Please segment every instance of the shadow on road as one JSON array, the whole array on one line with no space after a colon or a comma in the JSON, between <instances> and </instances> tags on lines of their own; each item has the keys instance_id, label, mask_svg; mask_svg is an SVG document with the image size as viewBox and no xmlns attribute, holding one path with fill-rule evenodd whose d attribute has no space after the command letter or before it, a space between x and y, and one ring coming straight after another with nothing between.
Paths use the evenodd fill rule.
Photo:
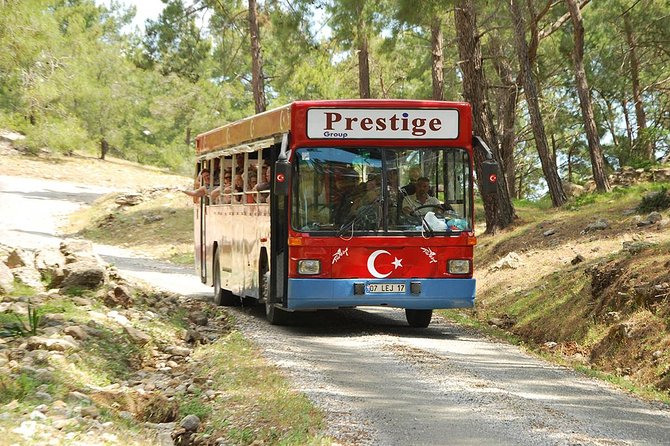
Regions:
<instances>
[{"instance_id":1,"label":"shadow on road","mask_svg":"<svg viewBox=\"0 0 670 446\"><path fill-rule=\"evenodd\" d=\"M462 332L456 327L434 320L428 328L414 328L407 325L403 309L372 309L365 310L354 308L351 309L323 310L311 312L295 312L293 322L290 326L276 327L278 329L286 331L293 335L320 337L387 335L402 337L437 339L459 339ZM265 319L264 305L252 306L254 307L235 308L235 311L242 311L264 323L269 324Z\"/></svg>"},{"instance_id":2,"label":"shadow on road","mask_svg":"<svg viewBox=\"0 0 670 446\"><path fill-rule=\"evenodd\" d=\"M32 191L24 192L26 191L6 190L1 192L5 194L19 195L27 199L57 201L67 201L80 204L88 204L94 201L105 193L83 192L66 192L47 189L48 190L36 191Z\"/></svg>"}]
</instances>

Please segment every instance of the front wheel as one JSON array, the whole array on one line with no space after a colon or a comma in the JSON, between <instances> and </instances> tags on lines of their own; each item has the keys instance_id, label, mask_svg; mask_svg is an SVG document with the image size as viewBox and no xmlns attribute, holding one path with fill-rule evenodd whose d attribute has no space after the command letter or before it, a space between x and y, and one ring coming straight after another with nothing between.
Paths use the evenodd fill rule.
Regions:
<instances>
[{"instance_id":1,"label":"front wheel","mask_svg":"<svg viewBox=\"0 0 670 446\"><path fill-rule=\"evenodd\" d=\"M266 301L265 303L266 313L266 318L271 325L290 325L293 321L293 313L287 311L280 308L274 303L270 303Z\"/></svg>"},{"instance_id":2,"label":"front wheel","mask_svg":"<svg viewBox=\"0 0 670 446\"><path fill-rule=\"evenodd\" d=\"M222 306L236 306L240 304L239 299L231 292L221 288L220 267L218 250L214 253L213 273L214 303Z\"/></svg>"},{"instance_id":3,"label":"front wheel","mask_svg":"<svg viewBox=\"0 0 670 446\"><path fill-rule=\"evenodd\" d=\"M269 271L265 268L261 268L259 276L259 301L265 302L266 318L271 325L288 325L292 322L293 314L280 308L275 304L270 302L270 284L271 276ZM262 265L267 263L261 262Z\"/></svg>"},{"instance_id":4,"label":"front wheel","mask_svg":"<svg viewBox=\"0 0 670 446\"><path fill-rule=\"evenodd\" d=\"M409 309L405 309L406 317L408 323L411 327L420 328L426 328L430 323L432 316L433 310L425 310Z\"/></svg>"}]
</instances>

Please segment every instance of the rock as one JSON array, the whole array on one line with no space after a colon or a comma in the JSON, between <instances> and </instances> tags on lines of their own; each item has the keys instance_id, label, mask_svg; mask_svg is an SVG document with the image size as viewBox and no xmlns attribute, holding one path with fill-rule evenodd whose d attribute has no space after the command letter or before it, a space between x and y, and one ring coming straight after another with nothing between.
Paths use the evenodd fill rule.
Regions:
<instances>
[{"instance_id":1,"label":"rock","mask_svg":"<svg viewBox=\"0 0 670 446\"><path fill-rule=\"evenodd\" d=\"M84 417L92 418L96 419L100 417L100 412L97 407L93 406L89 406L87 407L83 407L81 410L81 416Z\"/></svg>"},{"instance_id":2,"label":"rock","mask_svg":"<svg viewBox=\"0 0 670 446\"><path fill-rule=\"evenodd\" d=\"M144 196L140 193L126 193L120 195L115 199L115 203L124 206L134 206L139 204L144 201Z\"/></svg>"},{"instance_id":3,"label":"rock","mask_svg":"<svg viewBox=\"0 0 670 446\"><path fill-rule=\"evenodd\" d=\"M12 432L22 436L25 438L32 438L37 431L37 422L33 420L28 421L23 421L19 427L13 429Z\"/></svg>"},{"instance_id":4,"label":"rock","mask_svg":"<svg viewBox=\"0 0 670 446\"><path fill-rule=\"evenodd\" d=\"M515 252L511 252L501 259L489 268L490 271L495 271L505 269L517 269L524 265L522 261L520 256Z\"/></svg>"},{"instance_id":5,"label":"rock","mask_svg":"<svg viewBox=\"0 0 670 446\"><path fill-rule=\"evenodd\" d=\"M59 327L65 324L65 316L61 313L49 313L43 315L40 321L40 327Z\"/></svg>"},{"instance_id":6,"label":"rock","mask_svg":"<svg viewBox=\"0 0 670 446\"><path fill-rule=\"evenodd\" d=\"M50 394L46 392L38 391L39 392L35 392L34 396L39 400L43 401L50 402L54 399L53 398Z\"/></svg>"},{"instance_id":7,"label":"rock","mask_svg":"<svg viewBox=\"0 0 670 446\"><path fill-rule=\"evenodd\" d=\"M206 313L199 311L192 313L188 315L189 320L197 325L204 326L208 325L208 317Z\"/></svg>"},{"instance_id":8,"label":"rock","mask_svg":"<svg viewBox=\"0 0 670 446\"><path fill-rule=\"evenodd\" d=\"M174 446L175 444L172 438L171 432L164 432L164 431L158 433L157 438L158 446Z\"/></svg>"},{"instance_id":9,"label":"rock","mask_svg":"<svg viewBox=\"0 0 670 446\"><path fill-rule=\"evenodd\" d=\"M14 289L14 277L11 270L5 263L0 261L0 295L13 293Z\"/></svg>"},{"instance_id":10,"label":"rock","mask_svg":"<svg viewBox=\"0 0 670 446\"><path fill-rule=\"evenodd\" d=\"M585 261L585 258L581 255L577 255L576 257L571 260L571 265L575 265L584 261Z\"/></svg>"},{"instance_id":11,"label":"rock","mask_svg":"<svg viewBox=\"0 0 670 446\"><path fill-rule=\"evenodd\" d=\"M203 340L203 337L201 333L196 330L190 329L188 329L184 336L184 341L191 344Z\"/></svg>"},{"instance_id":12,"label":"rock","mask_svg":"<svg viewBox=\"0 0 670 446\"><path fill-rule=\"evenodd\" d=\"M543 236L547 237L552 235L556 234L556 230L554 229L550 229L544 232L543 231Z\"/></svg>"},{"instance_id":13,"label":"rock","mask_svg":"<svg viewBox=\"0 0 670 446\"><path fill-rule=\"evenodd\" d=\"M190 355L191 353L191 349L186 347L174 346L167 346L169 347L165 348L165 352L170 354L174 356L186 357Z\"/></svg>"},{"instance_id":14,"label":"rock","mask_svg":"<svg viewBox=\"0 0 670 446\"><path fill-rule=\"evenodd\" d=\"M130 325L130 320L125 316L117 311L114 311L114 310L107 313L108 318L113 320L119 324L125 327Z\"/></svg>"},{"instance_id":15,"label":"rock","mask_svg":"<svg viewBox=\"0 0 670 446\"><path fill-rule=\"evenodd\" d=\"M88 334L82 327L78 326L69 326L71 327L67 327L63 330L66 334L70 335L76 339L80 340L84 340L88 338L89 336Z\"/></svg>"},{"instance_id":16,"label":"rock","mask_svg":"<svg viewBox=\"0 0 670 446\"><path fill-rule=\"evenodd\" d=\"M75 305L80 306L91 306L92 302L88 299L79 296L75 296L71 298L71 300Z\"/></svg>"},{"instance_id":17,"label":"rock","mask_svg":"<svg viewBox=\"0 0 670 446\"><path fill-rule=\"evenodd\" d=\"M655 245L652 243L641 241L623 241L623 250L628 252L632 255L635 255L648 248L649 248Z\"/></svg>"},{"instance_id":18,"label":"rock","mask_svg":"<svg viewBox=\"0 0 670 446\"><path fill-rule=\"evenodd\" d=\"M195 415L190 414L183 418L180 423L180 427L184 428L187 432L196 432L200 424L200 419Z\"/></svg>"},{"instance_id":19,"label":"rock","mask_svg":"<svg viewBox=\"0 0 670 446\"><path fill-rule=\"evenodd\" d=\"M516 324L516 320L505 314L499 318L492 318L487 322L491 325L504 329L510 328Z\"/></svg>"},{"instance_id":20,"label":"rock","mask_svg":"<svg viewBox=\"0 0 670 446\"><path fill-rule=\"evenodd\" d=\"M47 416L43 413L37 410L33 410L30 414L29 416L30 420L35 420L39 421L46 420L47 418Z\"/></svg>"},{"instance_id":21,"label":"rock","mask_svg":"<svg viewBox=\"0 0 670 446\"><path fill-rule=\"evenodd\" d=\"M585 193L585 187L579 185L574 183L567 182L563 182L563 189L565 193L568 198L572 198L577 197Z\"/></svg>"},{"instance_id":22,"label":"rock","mask_svg":"<svg viewBox=\"0 0 670 446\"><path fill-rule=\"evenodd\" d=\"M49 273L56 269L61 269L65 266L66 260L64 255L59 250L53 249L41 249L36 252L35 257L35 266L42 274Z\"/></svg>"},{"instance_id":23,"label":"rock","mask_svg":"<svg viewBox=\"0 0 670 446\"><path fill-rule=\"evenodd\" d=\"M60 242L60 251L66 259L66 264L79 262L82 261L88 261L93 263L103 265L105 262L93 251L93 245L90 241L78 239L68 239Z\"/></svg>"},{"instance_id":24,"label":"rock","mask_svg":"<svg viewBox=\"0 0 670 446\"><path fill-rule=\"evenodd\" d=\"M147 344L152 340L151 336L139 330L129 326L124 326L124 330L130 337L134 342L142 346Z\"/></svg>"},{"instance_id":25,"label":"rock","mask_svg":"<svg viewBox=\"0 0 670 446\"><path fill-rule=\"evenodd\" d=\"M30 266L34 265L34 254L30 253L19 248L16 248L10 252L5 262L8 267L12 269L22 267Z\"/></svg>"},{"instance_id":26,"label":"rock","mask_svg":"<svg viewBox=\"0 0 670 446\"><path fill-rule=\"evenodd\" d=\"M129 308L132 303L132 298L129 290L122 286L117 286L111 291L110 291L105 295L104 300L105 304L109 307L113 307L120 306L124 308Z\"/></svg>"},{"instance_id":27,"label":"rock","mask_svg":"<svg viewBox=\"0 0 670 446\"><path fill-rule=\"evenodd\" d=\"M60 285L60 289L70 289L74 288L89 289L95 289L102 285L106 279L106 272L104 267L100 264L90 261L77 261L72 263L68 263L63 270L65 278Z\"/></svg>"},{"instance_id":28,"label":"rock","mask_svg":"<svg viewBox=\"0 0 670 446\"><path fill-rule=\"evenodd\" d=\"M598 220L594 222L589 224L582 232L582 233L586 233L597 230L603 230L609 228L609 222L605 219L598 219Z\"/></svg>"},{"instance_id":29,"label":"rock","mask_svg":"<svg viewBox=\"0 0 670 446\"><path fill-rule=\"evenodd\" d=\"M660 222L663 218L662 214L661 214L658 212L651 212L646 218L646 220L653 224Z\"/></svg>"},{"instance_id":30,"label":"rock","mask_svg":"<svg viewBox=\"0 0 670 446\"><path fill-rule=\"evenodd\" d=\"M34 267L30 266L22 266L11 269L14 278L37 291L44 291L45 289L42 279L41 275Z\"/></svg>"},{"instance_id":31,"label":"rock","mask_svg":"<svg viewBox=\"0 0 670 446\"><path fill-rule=\"evenodd\" d=\"M555 349L558 345L556 342L550 341L548 341L543 344L543 345L546 349L551 350Z\"/></svg>"},{"instance_id":32,"label":"rock","mask_svg":"<svg viewBox=\"0 0 670 446\"><path fill-rule=\"evenodd\" d=\"M30 350L45 349L51 351L58 351L79 350L80 348L76 341L63 338L47 338L39 336L33 336L27 339L27 349Z\"/></svg>"}]
</instances>

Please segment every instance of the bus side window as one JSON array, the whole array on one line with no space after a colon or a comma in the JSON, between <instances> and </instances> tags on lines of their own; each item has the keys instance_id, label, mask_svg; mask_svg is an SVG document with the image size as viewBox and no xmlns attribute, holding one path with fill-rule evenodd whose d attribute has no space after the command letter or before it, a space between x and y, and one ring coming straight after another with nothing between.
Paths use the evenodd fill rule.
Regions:
<instances>
[{"instance_id":1,"label":"bus side window","mask_svg":"<svg viewBox=\"0 0 670 446\"><path fill-rule=\"evenodd\" d=\"M233 158L229 156L224 158L223 165L222 195L220 202L226 204L230 204L232 201L232 195L233 189L232 187L234 174L233 171Z\"/></svg>"},{"instance_id":2,"label":"bus side window","mask_svg":"<svg viewBox=\"0 0 670 446\"><path fill-rule=\"evenodd\" d=\"M259 203L257 186L259 182L259 171L262 166L262 153L258 151L256 152L248 153L247 156L246 183L245 181L245 202L249 204Z\"/></svg>"},{"instance_id":3,"label":"bus side window","mask_svg":"<svg viewBox=\"0 0 670 446\"><path fill-rule=\"evenodd\" d=\"M237 154L233 156L235 165L233 178L232 189L233 196L232 201L233 204L237 204L242 203L242 200L244 192L244 170L245 154Z\"/></svg>"}]
</instances>

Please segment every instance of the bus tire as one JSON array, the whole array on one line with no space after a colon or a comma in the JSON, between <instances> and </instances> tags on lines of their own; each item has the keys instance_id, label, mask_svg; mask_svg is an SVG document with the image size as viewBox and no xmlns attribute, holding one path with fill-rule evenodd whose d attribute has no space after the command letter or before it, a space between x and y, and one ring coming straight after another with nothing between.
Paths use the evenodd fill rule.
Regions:
<instances>
[{"instance_id":1,"label":"bus tire","mask_svg":"<svg viewBox=\"0 0 670 446\"><path fill-rule=\"evenodd\" d=\"M231 292L228 290L222 289L221 285L219 257L217 249L214 256L213 273L214 303L221 306L236 306L240 304L240 300Z\"/></svg>"},{"instance_id":2,"label":"bus tire","mask_svg":"<svg viewBox=\"0 0 670 446\"><path fill-rule=\"evenodd\" d=\"M426 328L430 323L432 316L433 310L405 309L406 317L408 323L411 327L420 328Z\"/></svg>"},{"instance_id":3,"label":"bus tire","mask_svg":"<svg viewBox=\"0 0 670 446\"><path fill-rule=\"evenodd\" d=\"M265 303L266 313L266 318L271 325L290 325L293 321L293 313L282 309L276 304L267 302Z\"/></svg>"}]
</instances>

